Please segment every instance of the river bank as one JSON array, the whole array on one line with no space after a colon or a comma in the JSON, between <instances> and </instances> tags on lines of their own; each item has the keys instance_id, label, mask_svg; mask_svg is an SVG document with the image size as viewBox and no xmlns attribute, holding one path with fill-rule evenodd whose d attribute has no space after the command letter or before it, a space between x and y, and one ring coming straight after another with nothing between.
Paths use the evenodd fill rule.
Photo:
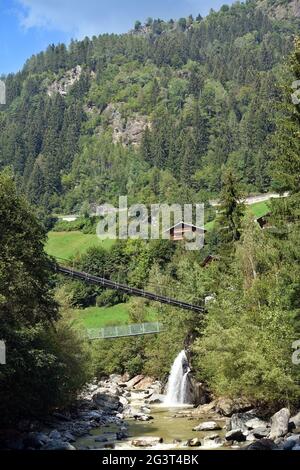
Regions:
<instances>
[{"instance_id":1,"label":"river bank","mask_svg":"<svg viewBox=\"0 0 300 470\"><path fill-rule=\"evenodd\" d=\"M164 405L163 384L155 379L141 375L131 378L127 376L112 375L99 381L95 381L87 386L71 409L65 412L55 413L42 421L20 422L17 430L6 434L1 440L1 448L20 450L86 450L111 448L116 449L187 449L191 448L204 449L237 449L241 448L269 450L277 449L300 450L300 412L292 417L288 408L281 409L271 417L263 416L261 410L253 408L243 400L218 399L198 406L184 406L172 407Z\"/></svg>"}]
</instances>

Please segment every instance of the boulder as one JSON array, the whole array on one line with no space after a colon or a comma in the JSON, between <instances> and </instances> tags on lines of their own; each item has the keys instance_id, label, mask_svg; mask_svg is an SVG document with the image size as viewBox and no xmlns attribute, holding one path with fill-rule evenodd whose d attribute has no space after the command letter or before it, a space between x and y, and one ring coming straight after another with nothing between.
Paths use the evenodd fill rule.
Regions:
<instances>
[{"instance_id":1,"label":"boulder","mask_svg":"<svg viewBox=\"0 0 300 470\"><path fill-rule=\"evenodd\" d=\"M76 440L74 436L68 431L67 431L63 433L63 439L69 442L75 442Z\"/></svg>"},{"instance_id":2,"label":"boulder","mask_svg":"<svg viewBox=\"0 0 300 470\"><path fill-rule=\"evenodd\" d=\"M268 424L267 422L262 420L258 418L253 418L245 422L245 426L249 429L263 428L267 428Z\"/></svg>"},{"instance_id":3,"label":"boulder","mask_svg":"<svg viewBox=\"0 0 300 470\"><path fill-rule=\"evenodd\" d=\"M225 435L225 439L228 441L233 441L242 442L246 440L246 437L241 429L234 429L230 431L228 431Z\"/></svg>"},{"instance_id":4,"label":"boulder","mask_svg":"<svg viewBox=\"0 0 300 470\"><path fill-rule=\"evenodd\" d=\"M288 433L289 423L290 413L289 409L285 408L283 408L272 416L271 420L271 424L270 439L275 439L285 435Z\"/></svg>"},{"instance_id":5,"label":"boulder","mask_svg":"<svg viewBox=\"0 0 300 470\"><path fill-rule=\"evenodd\" d=\"M187 387L187 391L186 391L189 402L190 403L192 403L196 405L202 405L208 402L209 400L209 394L204 384L197 381L194 378L190 373L188 376Z\"/></svg>"},{"instance_id":6,"label":"boulder","mask_svg":"<svg viewBox=\"0 0 300 470\"><path fill-rule=\"evenodd\" d=\"M118 374L111 374L109 377L109 382L116 384L118 384L122 382L123 382L122 377L122 375Z\"/></svg>"},{"instance_id":7,"label":"boulder","mask_svg":"<svg viewBox=\"0 0 300 470\"><path fill-rule=\"evenodd\" d=\"M134 388L143 378L144 380L144 375L138 375L134 377L130 380L126 382L126 386L129 388Z\"/></svg>"},{"instance_id":8,"label":"boulder","mask_svg":"<svg viewBox=\"0 0 300 470\"><path fill-rule=\"evenodd\" d=\"M214 410L216 405L216 401L210 401L212 402L203 405L199 405L195 410L193 410L192 414L195 415L201 414L205 414L209 413Z\"/></svg>"},{"instance_id":9,"label":"boulder","mask_svg":"<svg viewBox=\"0 0 300 470\"><path fill-rule=\"evenodd\" d=\"M300 445L300 435L296 435L294 436L289 436L285 441L283 444L283 450L291 450L296 446Z\"/></svg>"},{"instance_id":10,"label":"boulder","mask_svg":"<svg viewBox=\"0 0 300 470\"><path fill-rule=\"evenodd\" d=\"M129 401L124 396L120 396L122 397L119 397L119 402L123 405L124 409L127 405L128 407Z\"/></svg>"},{"instance_id":11,"label":"boulder","mask_svg":"<svg viewBox=\"0 0 300 470\"><path fill-rule=\"evenodd\" d=\"M163 442L163 439L164 438L147 436L148 437L144 437L136 439L135 439L130 442L132 446L137 447L148 447L155 446Z\"/></svg>"},{"instance_id":12,"label":"boulder","mask_svg":"<svg viewBox=\"0 0 300 470\"><path fill-rule=\"evenodd\" d=\"M159 381L155 381L151 386L149 390L148 391L149 393L162 394L163 392L163 386L161 382Z\"/></svg>"},{"instance_id":13,"label":"boulder","mask_svg":"<svg viewBox=\"0 0 300 470\"><path fill-rule=\"evenodd\" d=\"M149 388L155 381L155 379L151 377L143 377L134 387L134 389L141 390L145 390Z\"/></svg>"},{"instance_id":14,"label":"boulder","mask_svg":"<svg viewBox=\"0 0 300 470\"><path fill-rule=\"evenodd\" d=\"M254 419L256 418L254 414L254 411L247 411L249 412L241 413L233 413L230 419L230 423L229 428L232 429L240 429L243 431L247 431L249 428L246 423L248 423L255 424Z\"/></svg>"},{"instance_id":15,"label":"boulder","mask_svg":"<svg viewBox=\"0 0 300 470\"><path fill-rule=\"evenodd\" d=\"M230 416L234 413L250 410L252 407L250 403L243 399L242 398L233 400L234 399L226 398L220 398L216 401L215 406L215 410L219 413L225 416Z\"/></svg>"},{"instance_id":16,"label":"boulder","mask_svg":"<svg viewBox=\"0 0 300 470\"><path fill-rule=\"evenodd\" d=\"M122 406L117 396L110 395L102 393L98 393L93 396L93 400L96 405L105 410L109 410L110 411L114 410L118 410L119 406Z\"/></svg>"},{"instance_id":17,"label":"boulder","mask_svg":"<svg viewBox=\"0 0 300 470\"><path fill-rule=\"evenodd\" d=\"M221 428L221 426L214 421L209 421L201 423L199 425L193 428L193 431L207 431L220 430Z\"/></svg>"},{"instance_id":18,"label":"boulder","mask_svg":"<svg viewBox=\"0 0 300 470\"><path fill-rule=\"evenodd\" d=\"M260 440L259 440L250 444L250 445L246 447L246 450L265 451L263 450L278 450L278 446L270 439L262 439Z\"/></svg>"},{"instance_id":19,"label":"boulder","mask_svg":"<svg viewBox=\"0 0 300 470\"><path fill-rule=\"evenodd\" d=\"M201 446L201 441L197 438L192 438L194 439L190 439L188 443L189 446L192 447L197 447Z\"/></svg>"},{"instance_id":20,"label":"boulder","mask_svg":"<svg viewBox=\"0 0 300 470\"><path fill-rule=\"evenodd\" d=\"M290 418L289 422L294 426L291 427L295 428L299 428L300 426L300 412L298 413L294 416Z\"/></svg>"},{"instance_id":21,"label":"boulder","mask_svg":"<svg viewBox=\"0 0 300 470\"><path fill-rule=\"evenodd\" d=\"M151 397L146 399L145 402L148 404L156 404L163 403L165 396L163 395L157 394L153 394Z\"/></svg>"},{"instance_id":22,"label":"boulder","mask_svg":"<svg viewBox=\"0 0 300 470\"><path fill-rule=\"evenodd\" d=\"M49 438L52 440L60 440L62 437L60 432L56 430L54 430L49 433Z\"/></svg>"},{"instance_id":23,"label":"boulder","mask_svg":"<svg viewBox=\"0 0 300 470\"><path fill-rule=\"evenodd\" d=\"M63 440L54 439L52 440L51 440L46 444L42 447L42 450L57 450L61 451L70 450L76 450L76 448L67 442L61 441Z\"/></svg>"},{"instance_id":24,"label":"boulder","mask_svg":"<svg viewBox=\"0 0 300 470\"><path fill-rule=\"evenodd\" d=\"M267 437L269 433L269 429L266 427L262 427L264 426L256 428L252 431L252 433L256 439L259 439Z\"/></svg>"}]
</instances>

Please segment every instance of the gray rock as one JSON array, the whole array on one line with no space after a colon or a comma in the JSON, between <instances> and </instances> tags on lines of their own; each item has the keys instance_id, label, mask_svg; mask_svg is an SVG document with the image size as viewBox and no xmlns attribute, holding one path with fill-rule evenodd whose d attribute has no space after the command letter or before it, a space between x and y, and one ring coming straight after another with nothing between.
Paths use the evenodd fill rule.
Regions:
<instances>
[{"instance_id":1,"label":"gray rock","mask_svg":"<svg viewBox=\"0 0 300 470\"><path fill-rule=\"evenodd\" d=\"M283 408L272 416L271 420L271 424L270 439L275 439L282 436L286 435L288 432L290 413L289 409L285 408Z\"/></svg>"},{"instance_id":2,"label":"gray rock","mask_svg":"<svg viewBox=\"0 0 300 470\"><path fill-rule=\"evenodd\" d=\"M66 450L76 450L76 448L67 442L65 442L61 440L54 440L54 439L50 441L42 447L42 450L61 450L59 451Z\"/></svg>"},{"instance_id":3,"label":"gray rock","mask_svg":"<svg viewBox=\"0 0 300 470\"><path fill-rule=\"evenodd\" d=\"M293 447L292 450L295 451L300 451L300 445L297 445Z\"/></svg>"},{"instance_id":4,"label":"gray rock","mask_svg":"<svg viewBox=\"0 0 300 470\"><path fill-rule=\"evenodd\" d=\"M123 378L122 375L116 374L111 374L109 377L109 381L113 383L118 384L122 382L123 382Z\"/></svg>"},{"instance_id":5,"label":"gray rock","mask_svg":"<svg viewBox=\"0 0 300 470\"><path fill-rule=\"evenodd\" d=\"M277 450L279 449L277 445L270 439L263 439L259 440L250 444L246 449L247 450L253 450L257 451L268 450Z\"/></svg>"},{"instance_id":6,"label":"gray rock","mask_svg":"<svg viewBox=\"0 0 300 470\"><path fill-rule=\"evenodd\" d=\"M132 378L132 379L127 382L126 381L126 385L129 389L134 387L136 385L143 379L144 379L144 375L140 375L142 374L138 375Z\"/></svg>"},{"instance_id":7,"label":"gray rock","mask_svg":"<svg viewBox=\"0 0 300 470\"><path fill-rule=\"evenodd\" d=\"M110 395L102 393L98 393L93 396L93 400L96 405L105 410L111 411L113 410L117 411L120 406L122 406L117 396Z\"/></svg>"},{"instance_id":8,"label":"gray rock","mask_svg":"<svg viewBox=\"0 0 300 470\"><path fill-rule=\"evenodd\" d=\"M163 442L163 438L157 437L152 437L148 436L139 439L135 439L131 441L131 445L135 447L149 447L154 446Z\"/></svg>"},{"instance_id":9,"label":"gray rock","mask_svg":"<svg viewBox=\"0 0 300 470\"><path fill-rule=\"evenodd\" d=\"M287 437L283 444L283 450L290 450L294 447L300 445L300 436L298 435L293 435L295 436L291 436Z\"/></svg>"},{"instance_id":10,"label":"gray rock","mask_svg":"<svg viewBox=\"0 0 300 470\"><path fill-rule=\"evenodd\" d=\"M129 402L124 396L120 396L122 397L119 397L119 401L123 406L124 407L128 406Z\"/></svg>"},{"instance_id":11,"label":"gray rock","mask_svg":"<svg viewBox=\"0 0 300 470\"><path fill-rule=\"evenodd\" d=\"M293 424L295 428L300 427L300 412L298 413L294 416L290 418L289 422Z\"/></svg>"},{"instance_id":12,"label":"gray rock","mask_svg":"<svg viewBox=\"0 0 300 470\"><path fill-rule=\"evenodd\" d=\"M62 438L61 433L59 431L55 430L54 430L49 433L49 438L52 440L58 440Z\"/></svg>"},{"instance_id":13,"label":"gray rock","mask_svg":"<svg viewBox=\"0 0 300 470\"><path fill-rule=\"evenodd\" d=\"M230 429L241 429L242 431L246 431L250 428L246 425L247 422L252 421L256 418L253 410L248 412L242 413L235 413L231 416L230 421Z\"/></svg>"},{"instance_id":14,"label":"gray rock","mask_svg":"<svg viewBox=\"0 0 300 470\"><path fill-rule=\"evenodd\" d=\"M249 429L263 428L267 428L268 424L267 422L262 420L258 418L253 418L245 422L245 426Z\"/></svg>"},{"instance_id":15,"label":"gray rock","mask_svg":"<svg viewBox=\"0 0 300 470\"><path fill-rule=\"evenodd\" d=\"M253 430L253 432L252 432L255 438L259 439L267 437L269 433L269 429L265 427L258 427Z\"/></svg>"},{"instance_id":16,"label":"gray rock","mask_svg":"<svg viewBox=\"0 0 300 470\"><path fill-rule=\"evenodd\" d=\"M74 436L68 431L67 431L63 433L63 439L69 442L75 442L76 440Z\"/></svg>"},{"instance_id":17,"label":"gray rock","mask_svg":"<svg viewBox=\"0 0 300 470\"><path fill-rule=\"evenodd\" d=\"M241 429L234 429L230 431L228 431L225 435L225 439L228 441L233 441L242 442L246 440L246 437Z\"/></svg>"},{"instance_id":18,"label":"gray rock","mask_svg":"<svg viewBox=\"0 0 300 470\"><path fill-rule=\"evenodd\" d=\"M214 421L209 421L201 423L199 425L193 428L193 431L205 431L220 430L221 428L221 426Z\"/></svg>"},{"instance_id":19,"label":"gray rock","mask_svg":"<svg viewBox=\"0 0 300 470\"><path fill-rule=\"evenodd\" d=\"M190 439L188 443L189 446L192 447L197 447L201 446L201 441L197 438L192 438L194 439Z\"/></svg>"}]
</instances>

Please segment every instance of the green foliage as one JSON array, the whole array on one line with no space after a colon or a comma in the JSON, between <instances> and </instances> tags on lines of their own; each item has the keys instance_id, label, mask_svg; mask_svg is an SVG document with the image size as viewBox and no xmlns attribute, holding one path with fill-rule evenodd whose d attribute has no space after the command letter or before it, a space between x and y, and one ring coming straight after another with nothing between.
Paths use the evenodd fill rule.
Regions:
<instances>
[{"instance_id":1,"label":"green foliage","mask_svg":"<svg viewBox=\"0 0 300 470\"><path fill-rule=\"evenodd\" d=\"M58 321L58 307L53 298L52 289L51 263L44 251L45 232L37 221L25 200L18 195L12 178L6 174L0 174L0 320L0 338L6 342L7 356L7 364L0 366L0 400L1 424L6 425L22 418L44 414L53 409L70 403L89 376L86 365L87 355L84 344L63 320Z\"/></svg>"},{"instance_id":2,"label":"green foliage","mask_svg":"<svg viewBox=\"0 0 300 470\"><path fill-rule=\"evenodd\" d=\"M299 368L292 363L292 343L299 338L299 300L300 296L299 269L300 254L299 239L299 205L300 199L299 180L295 173L299 165L299 133L300 125L298 105L290 106L290 97L286 96L285 108L286 116L277 122L277 131L274 138L276 177L282 191L287 190L291 193L287 199L271 201L272 227L262 230L249 221L245 224L240 242L235 243L231 264L220 263L218 273L219 284L215 291L215 301L209 304L205 325L194 347L195 359L200 376L205 378L216 394L235 396L243 395L253 402L264 402L270 406L279 405L297 405L300 399L299 388ZM292 57L292 71L295 77L299 79L299 40L295 41L295 52ZM294 130L287 134L287 129Z\"/></svg>"}]
</instances>

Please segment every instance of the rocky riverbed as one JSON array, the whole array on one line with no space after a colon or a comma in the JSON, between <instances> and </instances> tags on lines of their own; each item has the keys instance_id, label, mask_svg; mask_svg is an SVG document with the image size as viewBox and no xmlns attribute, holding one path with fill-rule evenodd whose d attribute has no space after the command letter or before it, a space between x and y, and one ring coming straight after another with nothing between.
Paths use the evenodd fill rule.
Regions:
<instances>
[{"instance_id":1,"label":"rocky riverbed","mask_svg":"<svg viewBox=\"0 0 300 470\"><path fill-rule=\"evenodd\" d=\"M113 375L88 385L70 410L55 413L42 421L23 421L19 423L17 431L6 431L0 438L1 448L20 450L64 450L113 448L118 449L187 449L191 448L206 449L237 449L241 448L267 450L300 450L300 412L292 417L289 409L283 408L272 416L266 416L262 410L256 409L243 400L218 399L197 407L165 408L163 404L163 388L162 383L154 379L140 375L130 379L127 375Z\"/></svg>"}]
</instances>

